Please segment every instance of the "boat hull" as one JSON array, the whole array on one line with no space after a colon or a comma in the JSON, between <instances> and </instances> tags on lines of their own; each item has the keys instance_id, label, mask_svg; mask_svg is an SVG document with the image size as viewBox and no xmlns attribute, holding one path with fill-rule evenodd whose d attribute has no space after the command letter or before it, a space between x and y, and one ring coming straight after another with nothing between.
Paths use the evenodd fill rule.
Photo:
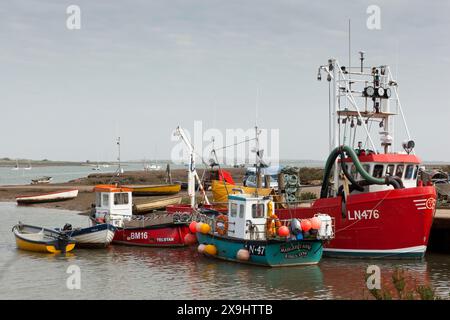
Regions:
<instances>
[{"instance_id":1,"label":"boat hull","mask_svg":"<svg viewBox=\"0 0 450 320\"><path fill-rule=\"evenodd\" d=\"M197 233L198 242L201 244L210 244L216 246L217 250L217 254L213 256L206 254L208 256L230 261L269 267L295 266L317 264L321 260L323 249L322 242L318 240L307 240L281 241L273 240L267 241L245 240L214 235ZM237 252L241 249L246 249L250 251L250 259L247 261L237 260Z\"/></svg>"},{"instance_id":2,"label":"boat hull","mask_svg":"<svg viewBox=\"0 0 450 320\"><path fill-rule=\"evenodd\" d=\"M344 207L340 197L315 200L311 207L305 208L277 209L276 213L280 219L295 217L300 219L310 217L315 214L320 213L327 214L334 218L335 224L335 238L328 243L324 243L324 256L331 257L360 258L391 258L395 259L408 258L423 258L425 254L435 210L436 192L433 186L420 187L390 190L350 195Z\"/></svg>"},{"instance_id":3,"label":"boat hull","mask_svg":"<svg viewBox=\"0 0 450 320\"><path fill-rule=\"evenodd\" d=\"M113 244L140 246L161 247L180 247L186 245L184 239L186 234L190 232L188 226L183 224L169 224L167 225L155 226L143 228L118 228L113 239Z\"/></svg>"},{"instance_id":4,"label":"boat hull","mask_svg":"<svg viewBox=\"0 0 450 320\"><path fill-rule=\"evenodd\" d=\"M177 184L174 184L170 185L164 185L136 186L123 186L132 189L132 192L133 196L144 196L165 195L173 195L179 193L181 189L181 185Z\"/></svg>"},{"instance_id":5,"label":"boat hull","mask_svg":"<svg viewBox=\"0 0 450 320\"><path fill-rule=\"evenodd\" d=\"M133 206L133 213L141 214L142 213L148 212L159 209L165 208L169 205L178 205L182 202L182 197L180 196L176 196L174 197L170 197L168 198L155 200L142 203L134 203Z\"/></svg>"},{"instance_id":6,"label":"boat hull","mask_svg":"<svg viewBox=\"0 0 450 320\"><path fill-rule=\"evenodd\" d=\"M45 253L64 253L72 251L75 247L75 240L70 238L62 239L55 239L60 235L56 232L48 229L31 226L24 226L28 230L33 232L23 233L20 229L18 225L13 228L13 232L15 236L16 244L19 249L29 251ZM54 238L52 238L48 235L53 235Z\"/></svg>"},{"instance_id":7,"label":"boat hull","mask_svg":"<svg viewBox=\"0 0 450 320\"><path fill-rule=\"evenodd\" d=\"M110 245L113 240L116 231L115 227L109 224L97 224L97 225L90 227L72 231L73 232L67 233L76 241L77 247L86 248L104 248Z\"/></svg>"},{"instance_id":8,"label":"boat hull","mask_svg":"<svg viewBox=\"0 0 450 320\"><path fill-rule=\"evenodd\" d=\"M216 180L212 180L211 185L211 189L213 197L213 201L217 203L226 203L228 200L228 195L240 193L237 189L243 190L243 193L250 194L255 193L256 188L251 187L239 186ZM269 188L258 188L257 191L260 196L267 196L273 191Z\"/></svg>"},{"instance_id":9,"label":"boat hull","mask_svg":"<svg viewBox=\"0 0 450 320\"><path fill-rule=\"evenodd\" d=\"M46 193L37 195L27 196L20 196L16 197L17 204L33 204L40 203L55 202L68 200L76 198L78 194L78 190L76 189L74 190L69 190L54 192Z\"/></svg>"}]
</instances>

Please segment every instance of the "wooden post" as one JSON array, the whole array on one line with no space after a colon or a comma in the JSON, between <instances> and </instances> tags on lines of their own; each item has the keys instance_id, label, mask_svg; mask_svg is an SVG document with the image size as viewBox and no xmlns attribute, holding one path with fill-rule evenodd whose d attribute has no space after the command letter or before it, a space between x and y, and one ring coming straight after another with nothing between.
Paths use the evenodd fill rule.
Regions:
<instances>
[{"instance_id":1,"label":"wooden post","mask_svg":"<svg viewBox=\"0 0 450 320\"><path fill-rule=\"evenodd\" d=\"M169 162L166 167L166 173L167 177L166 178L166 182L169 182L167 183L172 184L172 179L170 166Z\"/></svg>"},{"instance_id":2,"label":"wooden post","mask_svg":"<svg viewBox=\"0 0 450 320\"><path fill-rule=\"evenodd\" d=\"M266 175L264 176L265 188L270 188L270 177L269 175Z\"/></svg>"},{"instance_id":3,"label":"wooden post","mask_svg":"<svg viewBox=\"0 0 450 320\"><path fill-rule=\"evenodd\" d=\"M257 189L262 187L262 183L261 176L260 168L258 166L256 169L256 187Z\"/></svg>"}]
</instances>

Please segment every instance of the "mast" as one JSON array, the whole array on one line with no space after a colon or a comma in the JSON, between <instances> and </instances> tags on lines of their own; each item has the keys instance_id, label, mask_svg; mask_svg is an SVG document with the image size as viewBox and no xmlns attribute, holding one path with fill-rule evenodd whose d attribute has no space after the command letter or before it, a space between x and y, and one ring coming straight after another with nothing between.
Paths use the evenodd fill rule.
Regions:
<instances>
[{"instance_id":1,"label":"mast","mask_svg":"<svg viewBox=\"0 0 450 320\"><path fill-rule=\"evenodd\" d=\"M346 144L355 149L357 141L360 150L372 153L392 153L394 137L394 113L390 106L391 94L396 98L397 110L400 114L403 121L408 140L403 143L403 149L408 153L412 153L415 143L411 139L410 134L398 95L397 83L393 78L389 67L385 65L370 67L364 67L364 51L359 51L361 67L354 70L349 67L341 66L337 60L333 58L329 59L327 64L319 66L317 78L320 82L322 71L326 73L329 84L329 148L330 152L341 144ZM335 193L339 186L339 173L340 169L336 162L334 168L334 175L333 184ZM371 136L378 134L381 141L381 149L377 148ZM364 139L366 142L367 146L363 146ZM349 23L349 35L350 33L350 21ZM362 130L358 130L360 126Z\"/></svg>"},{"instance_id":2,"label":"mast","mask_svg":"<svg viewBox=\"0 0 450 320\"><path fill-rule=\"evenodd\" d=\"M118 153L118 159L117 157L118 163L118 174L122 173L121 162L121 154L120 139L120 135L117 139Z\"/></svg>"},{"instance_id":3,"label":"mast","mask_svg":"<svg viewBox=\"0 0 450 320\"><path fill-rule=\"evenodd\" d=\"M194 147L187 137L183 129L179 126L175 129L174 135L180 137L187 147L190 154L190 158L188 174L188 193L190 200L190 204L192 208L195 208L196 203L195 198L195 181L197 181L199 185L200 190L205 200L206 204L210 204L207 196L202 184L195 167L195 154Z\"/></svg>"}]
</instances>

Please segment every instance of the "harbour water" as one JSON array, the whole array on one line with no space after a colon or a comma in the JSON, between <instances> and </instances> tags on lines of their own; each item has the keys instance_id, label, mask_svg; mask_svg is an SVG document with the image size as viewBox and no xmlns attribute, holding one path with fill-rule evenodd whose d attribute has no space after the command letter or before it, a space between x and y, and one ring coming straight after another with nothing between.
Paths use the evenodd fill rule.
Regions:
<instances>
[{"instance_id":1,"label":"harbour water","mask_svg":"<svg viewBox=\"0 0 450 320\"><path fill-rule=\"evenodd\" d=\"M198 255L195 247L174 249L146 248L119 246L95 250L77 249L65 255L50 255L26 252L16 249L15 240L10 228L19 221L50 227L62 226L67 222L75 226L88 226L87 218L68 211L40 208L17 207L15 203L0 203L0 299L365 299L369 296L365 282L366 266L375 264L381 268L382 282L389 282L394 267L401 267L406 270L409 281L421 284L430 284L441 297L448 298L450 283L450 255L427 254L423 261L382 261L323 259L318 266L278 268L268 268L249 266L210 259ZM81 289L68 289L66 282L71 275L66 271L72 264L80 268Z\"/></svg>"},{"instance_id":2,"label":"harbour water","mask_svg":"<svg viewBox=\"0 0 450 320\"><path fill-rule=\"evenodd\" d=\"M29 184L33 179L44 176L52 176L52 183L60 183L83 177L93 173L109 173L117 171L117 166L101 167L101 171L94 171L92 166L36 166L30 170L26 170L22 168L18 170L13 170L9 167L0 167L0 185L10 185ZM125 170L142 170L142 164L132 164L125 166Z\"/></svg>"},{"instance_id":3,"label":"harbour water","mask_svg":"<svg viewBox=\"0 0 450 320\"><path fill-rule=\"evenodd\" d=\"M0 185L14 185L29 184L32 178L33 179L44 176L50 176L53 178L52 183L60 183L87 176L94 173L114 173L117 169L117 165L112 165L108 167L100 166L99 172L92 169L96 166L79 165L81 166L38 166L34 167L30 170L26 170L23 168L19 168L19 170L14 170L10 167L0 167ZM280 162L281 166L318 167L323 167L323 163L318 161L293 160ZM143 163L135 162L128 162L121 165L125 171L143 171ZM174 169L185 168L186 166L179 164L171 164L171 168ZM166 162L160 162L161 170L165 170ZM197 169L203 169L201 165Z\"/></svg>"}]
</instances>

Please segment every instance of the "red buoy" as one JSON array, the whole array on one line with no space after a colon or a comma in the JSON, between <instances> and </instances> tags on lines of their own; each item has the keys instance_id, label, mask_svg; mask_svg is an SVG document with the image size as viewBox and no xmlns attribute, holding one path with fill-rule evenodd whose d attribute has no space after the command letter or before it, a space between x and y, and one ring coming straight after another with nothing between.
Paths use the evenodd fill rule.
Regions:
<instances>
[{"instance_id":1,"label":"red buoy","mask_svg":"<svg viewBox=\"0 0 450 320\"><path fill-rule=\"evenodd\" d=\"M278 231L278 235L281 237L285 237L289 236L290 232L289 233L289 228L285 226L280 226L282 227L279 227Z\"/></svg>"},{"instance_id":2,"label":"red buoy","mask_svg":"<svg viewBox=\"0 0 450 320\"><path fill-rule=\"evenodd\" d=\"M320 229L321 224L321 220L317 217L314 217L310 219L311 224L311 228L316 230Z\"/></svg>"},{"instance_id":3,"label":"red buoy","mask_svg":"<svg viewBox=\"0 0 450 320\"><path fill-rule=\"evenodd\" d=\"M197 243L197 239L196 235L191 233L187 233L184 238L184 243L189 246L192 245L196 244Z\"/></svg>"},{"instance_id":4,"label":"red buoy","mask_svg":"<svg viewBox=\"0 0 450 320\"><path fill-rule=\"evenodd\" d=\"M195 234L196 232L196 227L197 223L196 221L192 221L189 225L189 228L190 232Z\"/></svg>"},{"instance_id":5,"label":"red buoy","mask_svg":"<svg viewBox=\"0 0 450 320\"><path fill-rule=\"evenodd\" d=\"M301 220L301 225L302 231L308 232L311 228L311 223L309 219L305 219Z\"/></svg>"}]
</instances>

